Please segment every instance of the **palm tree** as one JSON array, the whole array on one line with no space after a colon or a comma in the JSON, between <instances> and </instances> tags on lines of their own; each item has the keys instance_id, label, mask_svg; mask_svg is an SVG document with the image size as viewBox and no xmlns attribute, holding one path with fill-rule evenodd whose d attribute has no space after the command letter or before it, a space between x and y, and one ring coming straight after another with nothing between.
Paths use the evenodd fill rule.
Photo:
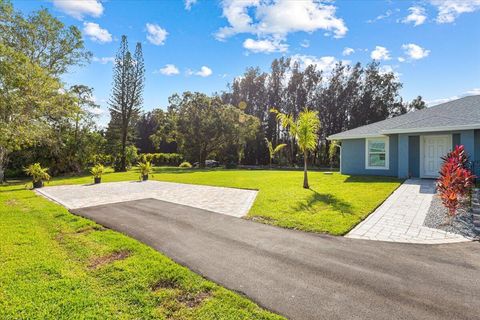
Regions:
<instances>
[{"instance_id":1,"label":"palm tree","mask_svg":"<svg viewBox=\"0 0 480 320\"><path fill-rule=\"evenodd\" d=\"M280 144L273 148L273 143L266 138L265 139L265 140L267 144L269 152L269 163L270 169L272 165L272 161L276 154L280 151L285 147L288 145L284 144Z\"/></svg>"},{"instance_id":2,"label":"palm tree","mask_svg":"<svg viewBox=\"0 0 480 320\"><path fill-rule=\"evenodd\" d=\"M277 114L277 119L283 127L287 129L289 133L296 141L298 147L303 154L304 158L304 177L303 188L309 188L308 177L307 172L308 152L313 150L317 147L318 135L318 131L320 128L320 123L317 112L309 110L306 107L298 116L296 120L292 115L286 115L274 109L271 110Z\"/></svg>"}]
</instances>

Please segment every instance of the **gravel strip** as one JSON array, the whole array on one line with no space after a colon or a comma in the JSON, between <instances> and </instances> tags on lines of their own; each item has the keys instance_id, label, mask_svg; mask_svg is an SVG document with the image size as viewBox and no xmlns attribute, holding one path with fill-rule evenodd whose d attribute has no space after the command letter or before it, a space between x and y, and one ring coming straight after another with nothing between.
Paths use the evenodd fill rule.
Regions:
<instances>
[{"instance_id":1,"label":"gravel strip","mask_svg":"<svg viewBox=\"0 0 480 320\"><path fill-rule=\"evenodd\" d=\"M471 212L467 210L468 206L464 205L458 209L458 214L450 225L448 222L449 218L447 212L447 210L443 205L440 198L437 193L433 198L428 212L424 222L424 226L431 228L439 229L448 232L459 234L469 239L480 240L480 236L476 234L473 228L473 220Z\"/></svg>"}]
</instances>

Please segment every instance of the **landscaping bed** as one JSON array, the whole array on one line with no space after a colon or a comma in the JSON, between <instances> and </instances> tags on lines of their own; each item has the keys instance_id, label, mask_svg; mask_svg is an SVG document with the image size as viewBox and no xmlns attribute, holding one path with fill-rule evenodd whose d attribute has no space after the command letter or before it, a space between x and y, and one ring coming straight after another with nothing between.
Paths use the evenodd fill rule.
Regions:
<instances>
[{"instance_id":1,"label":"landscaping bed","mask_svg":"<svg viewBox=\"0 0 480 320\"><path fill-rule=\"evenodd\" d=\"M473 217L468 205L465 203L459 208L457 216L450 222L447 209L444 206L438 194L435 194L424 222L424 226L432 228L439 229L444 231L458 234L470 239L480 239L479 235L476 234L474 230Z\"/></svg>"}]
</instances>

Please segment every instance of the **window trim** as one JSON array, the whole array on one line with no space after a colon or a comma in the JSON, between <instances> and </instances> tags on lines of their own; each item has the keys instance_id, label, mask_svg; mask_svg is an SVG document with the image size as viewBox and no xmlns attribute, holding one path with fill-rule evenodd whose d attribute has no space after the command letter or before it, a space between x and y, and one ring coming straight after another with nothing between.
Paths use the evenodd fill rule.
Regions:
<instances>
[{"instance_id":1,"label":"window trim","mask_svg":"<svg viewBox=\"0 0 480 320\"><path fill-rule=\"evenodd\" d=\"M373 137L365 138L365 169L370 170L389 170L389 137L387 136L380 136L376 137ZM378 141L382 139L385 143L385 166L380 167L378 166L369 166L369 141Z\"/></svg>"}]
</instances>

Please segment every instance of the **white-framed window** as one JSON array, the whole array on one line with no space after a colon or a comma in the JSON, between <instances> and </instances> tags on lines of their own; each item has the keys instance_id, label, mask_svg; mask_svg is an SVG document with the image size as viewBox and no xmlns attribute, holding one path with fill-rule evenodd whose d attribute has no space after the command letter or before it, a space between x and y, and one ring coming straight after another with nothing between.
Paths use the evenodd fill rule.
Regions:
<instances>
[{"instance_id":1,"label":"white-framed window","mask_svg":"<svg viewBox=\"0 0 480 320\"><path fill-rule=\"evenodd\" d=\"M385 170L389 169L389 136L384 137L366 138L365 165L366 169L381 169Z\"/></svg>"}]
</instances>

